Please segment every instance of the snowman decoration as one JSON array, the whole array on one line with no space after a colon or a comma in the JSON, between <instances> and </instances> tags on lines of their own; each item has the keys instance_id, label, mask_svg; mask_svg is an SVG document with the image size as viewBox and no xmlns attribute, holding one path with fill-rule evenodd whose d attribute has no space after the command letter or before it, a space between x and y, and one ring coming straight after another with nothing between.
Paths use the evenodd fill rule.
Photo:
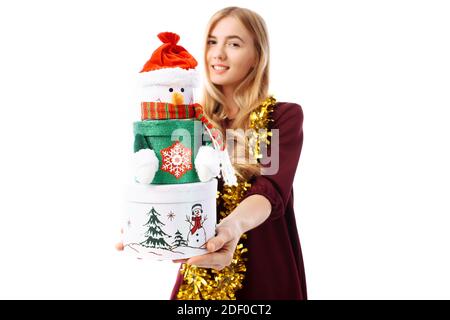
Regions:
<instances>
[{"instance_id":1,"label":"snowman decoration","mask_svg":"<svg viewBox=\"0 0 450 320\"><path fill-rule=\"evenodd\" d=\"M164 32L157 35L163 43L153 54L151 58L147 62L140 73L141 93L141 101L147 101L152 103L161 105L166 103L172 106L192 106L194 103L194 89L197 85L198 79L198 75L194 69L198 62L182 47L176 44L180 38L177 34L169 32ZM221 152L216 148L209 146L201 146L199 149L194 161L194 167L201 182L206 182L219 175L221 170ZM134 153L133 160L134 166L135 180L139 183L146 184L150 184L154 178L155 174L161 166L154 150L150 148L144 148ZM180 116L178 110L176 116ZM161 116L157 112L156 117ZM170 116L175 116L172 112ZM162 119L168 115L163 115Z\"/></svg>"},{"instance_id":2,"label":"snowman decoration","mask_svg":"<svg viewBox=\"0 0 450 320\"><path fill-rule=\"evenodd\" d=\"M186 220L189 224L190 228L187 237L187 242L189 247L193 247L197 248L204 247L206 240L206 232L203 225L207 218L203 215L202 204L194 204L192 207L191 219L186 215Z\"/></svg>"}]
</instances>

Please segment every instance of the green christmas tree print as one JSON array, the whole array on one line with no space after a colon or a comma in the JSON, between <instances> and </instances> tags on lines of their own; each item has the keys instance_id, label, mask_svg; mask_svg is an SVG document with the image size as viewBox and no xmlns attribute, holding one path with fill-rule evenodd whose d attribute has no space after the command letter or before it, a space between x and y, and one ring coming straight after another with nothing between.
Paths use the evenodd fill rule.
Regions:
<instances>
[{"instance_id":1,"label":"green christmas tree print","mask_svg":"<svg viewBox=\"0 0 450 320\"><path fill-rule=\"evenodd\" d=\"M188 245L186 240L183 239L182 235L178 229L177 232L175 234L175 239L173 243L174 248L175 247L186 246Z\"/></svg>"},{"instance_id":2,"label":"green christmas tree print","mask_svg":"<svg viewBox=\"0 0 450 320\"><path fill-rule=\"evenodd\" d=\"M148 226L148 229L145 234L146 240L142 241L140 244L146 247L161 249L171 249L170 245L165 241L164 236L171 237L162 230L160 227L166 225L160 221L157 217L161 215L153 208L146 214L150 216L148 222L143 226Z\"/></svg>"}]
</instances>

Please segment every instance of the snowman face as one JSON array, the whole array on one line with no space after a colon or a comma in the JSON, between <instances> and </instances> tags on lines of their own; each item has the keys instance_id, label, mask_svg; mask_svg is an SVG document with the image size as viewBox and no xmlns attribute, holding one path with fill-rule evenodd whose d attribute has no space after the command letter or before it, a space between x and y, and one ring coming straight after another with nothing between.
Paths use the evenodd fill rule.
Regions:
<instances>
[{"instance_id":1,"label":"snowman face","mask_svg":"<svg viewBox=\"0 0 450 320\"><path fill-rule=\"evenodd\" d=\"M192 212L192 216L195 217L200 217L202 213L202 209L198 207L197 207L193 209Z\"/></svg>"},{"instance_id":2,"label":"snowman face","mask_svg":"<svg viewBox=\"0 0 450 320\"><path fill-rule=\"evenodd\" d=\"M194 104L193 93L193 88L188 86L176 85L155 85L142 88L142 102L163 102L177 104Z\"/></svg>"}]
</instances>

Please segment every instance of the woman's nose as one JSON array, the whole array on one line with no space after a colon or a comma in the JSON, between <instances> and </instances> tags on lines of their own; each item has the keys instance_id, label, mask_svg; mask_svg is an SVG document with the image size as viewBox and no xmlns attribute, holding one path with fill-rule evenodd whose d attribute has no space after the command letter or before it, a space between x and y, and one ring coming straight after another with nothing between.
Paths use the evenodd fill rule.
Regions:
<instances>
[{"instance_id":1,"label":"woman's nose","mask_svg":"<svg viewBox=\"0 0 450 320\"><path fill-rule=\"evenodd\" d=\"M214 59L220 60L224 60L226 57L224 47L220 45L216 45L214 49L213 56Z\"/></svg>"}]
</instances>

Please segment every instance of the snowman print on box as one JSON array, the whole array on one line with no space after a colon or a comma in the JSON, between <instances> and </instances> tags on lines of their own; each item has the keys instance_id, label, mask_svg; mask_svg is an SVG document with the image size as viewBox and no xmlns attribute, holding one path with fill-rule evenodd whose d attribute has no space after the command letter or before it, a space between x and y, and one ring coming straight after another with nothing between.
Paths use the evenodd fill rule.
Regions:
<instances>
[{"instance_id":1,"label":"snowman print on box","mask_svg":"<svg viewBox=\"0 0 450 320\"><path fill-rule=\"evenodd\" d=\"M202 215L203 214L202 205L197 203L197 204L193 205L192 210L192 216L190 220L188 216L186 220L189 223L190 229L187 236L187 240L188 246L193 247L204 247L206 242L206 232L203 226L204 223L207 219L207 217Z\"/></svg>"}]
</instances>

